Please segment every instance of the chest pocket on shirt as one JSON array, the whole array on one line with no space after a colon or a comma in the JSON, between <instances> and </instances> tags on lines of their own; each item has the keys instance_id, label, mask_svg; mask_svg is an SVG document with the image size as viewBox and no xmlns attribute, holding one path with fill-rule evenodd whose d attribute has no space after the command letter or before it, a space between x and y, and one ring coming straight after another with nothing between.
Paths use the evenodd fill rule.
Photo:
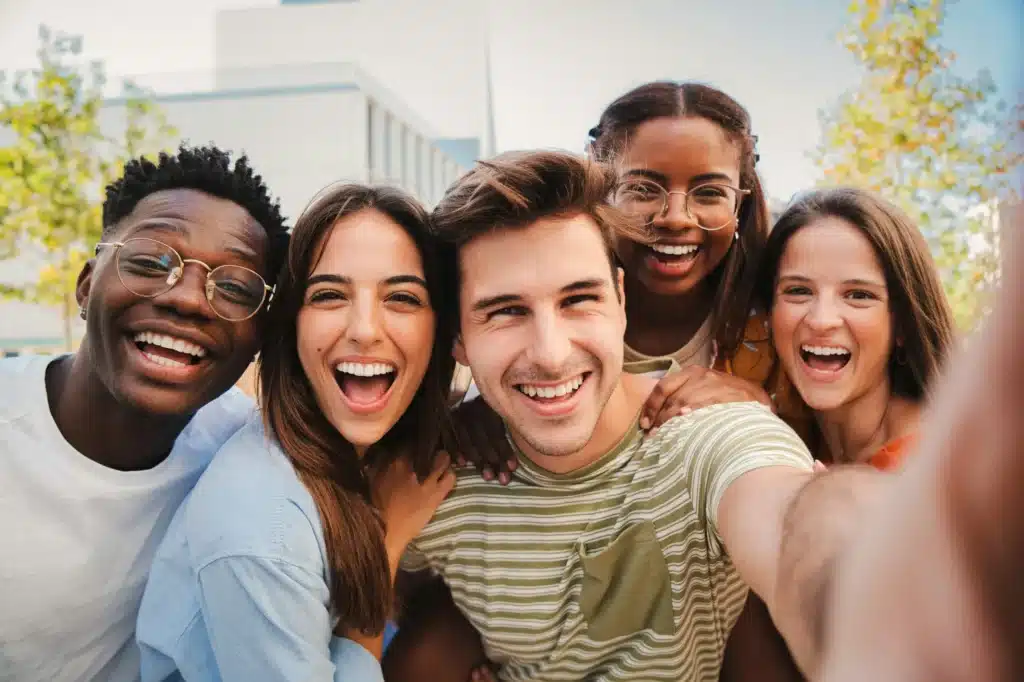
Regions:
<instances>
[{"instance_id":1,"label":"chest pocket on shirt","mask_svg":"<svg viewBox=\"0 0 1024 682\"><path fill-rule=\"evenodd\" d=\"M673 614L671 584L667 564L651 523L643 522L626 529L603 550L589 555L584 546L579 552L584 575L581 589L580 608L588 627L588 637L595 641L604 641L649 629L660 635L671 635L675 630Z\"/></svg>"}]
</instances>

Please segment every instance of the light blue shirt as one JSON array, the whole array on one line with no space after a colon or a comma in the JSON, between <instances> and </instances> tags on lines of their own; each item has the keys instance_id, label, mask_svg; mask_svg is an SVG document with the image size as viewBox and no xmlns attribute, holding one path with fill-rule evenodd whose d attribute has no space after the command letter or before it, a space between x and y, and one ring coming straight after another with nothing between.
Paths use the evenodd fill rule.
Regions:
<instances>
[{"instance_id":1,"label":"light blue shirt","mask_svg":"<svg viewBox=\"0 0 1024 682\"><path fill-rule=\"evenodd\" d=\"M279 446L269 438L255 415L220 451L174 517L154 561L140 610L137 630L143 681L184 680L191 682L318 682L383 682L378 660L358 643L332 635L325 543L315 503Z\"/></svg>"}]
</instances>

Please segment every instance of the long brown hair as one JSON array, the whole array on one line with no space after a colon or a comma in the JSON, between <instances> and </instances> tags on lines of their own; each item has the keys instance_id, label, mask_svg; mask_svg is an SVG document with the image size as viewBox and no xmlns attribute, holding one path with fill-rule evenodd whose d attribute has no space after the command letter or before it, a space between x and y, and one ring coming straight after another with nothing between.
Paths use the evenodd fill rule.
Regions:
<instances>
[{"instance_id":1,"label":"long brown hair","mask_svg":"<svg viewBox=\"0 0 1024 682\"><path fill-rule=\"evenodd\" d=\"M861 231L870 243L882 266L888 291L895 338L900 339L902 345L891 353L888 365L892 393L918 402L925 398L953 348L955 340L954 319L935 264L923 235L909 217L895 206L868 191L849 188L837 188L811 191L801 195L784 211L773 229L764 251L758 287L759 296L770 310L773 303L775 283L786 244L796 232L819 218L830 217L839 218Z\"/></svg>"},{"instance_id":2,"label":"long brown hair","mask_svg":"<svg viewBox=\"0 0 1024 682\"><path fill-rule=\"evenodd\" d=\"M738 240L711 276L716 291L712 309L712 336L723 356L733 356L742 340L753 304L758 262L770 228L770 217L764 192L755 167L757 157L749 113L738 102L720 90L701 83L660 81L641 85L613 101L601 115L598 125L590 130L589 152L601 161L615 162L628 147L629 137L642 123L659 118L693 117L706 119L719 126L740 151L740 186L751 191L741 203L737 226Z\"/></svg>"},{"instance_id":3,"label":"long brown hair","mask_svg":"<svg viewBox=\"0 0 1024 682\"><path fill-rule=\"evenodd\" d=\"M398 456L409 456L421 478L429 472L437 452L447 438L448 418L446 407L454 361L452 357L454 293L451 277L454 268L450 248L437 242L430 234L428 215L418 201L395 188L340 185L328 189L308 207L295 224L284 268L280 273L270 312L270 324L259 362L259 394L265 421L316 503L326 543L331 611L339 619L335 632L352 627L371 635L382 632L394 596L384 538L385 526L372 501L367 465L383 466ZM390 217L412 237L422 258L430 299L436 318L433 350L426 374L407 411L377 445L369 449L363 461L320 411L316 397L298 359L296 319L305 299L306 281L322 254L331 231L340 219L366 209L374 209Z\"/></svg>"}]
</instances>

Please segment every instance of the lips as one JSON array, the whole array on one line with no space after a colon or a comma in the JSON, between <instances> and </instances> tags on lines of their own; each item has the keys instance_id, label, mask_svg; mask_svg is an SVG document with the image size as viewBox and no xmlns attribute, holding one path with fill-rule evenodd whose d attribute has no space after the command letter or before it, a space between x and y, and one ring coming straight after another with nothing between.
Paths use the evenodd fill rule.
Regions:
<instances>
[{"instance_id":1,"label":"lips","mask_svg":"<svg viewBox=\"0 0 1024 682\"><path fill-rule=\"evenodd\" d=\"M588 371L556 382L534 383L520 383L514 384L514 388L521 398L533 412L542 417L563 417L573 411L580 402L580 397L593 373Z\"/></svg>"},{"instance_id":2,"label":"lips","mask_svg":"<svg viewBox=\"0 0 1024 682\"><path fill-rule=\"evenodd\" d=\"M397 368L392 362L381 360L366 361L347 359L335 364L335 379L346 403L352 411L362 414L370 414L383 408L387 403L393 386L397 377Z\"/></svg>"},{"instance_id":3,"label":"lips","mask_svg":"<svg viewBox=\"0 0 1024 682\"><path fill-rule=\"evenodd\" d=\"M647 254L644 258L645 267L656 274L668 278L680 278L689 273L701 252L703 248L697 244L685 244L655 243L644 248Z\"/></svg>"}]
</instances>

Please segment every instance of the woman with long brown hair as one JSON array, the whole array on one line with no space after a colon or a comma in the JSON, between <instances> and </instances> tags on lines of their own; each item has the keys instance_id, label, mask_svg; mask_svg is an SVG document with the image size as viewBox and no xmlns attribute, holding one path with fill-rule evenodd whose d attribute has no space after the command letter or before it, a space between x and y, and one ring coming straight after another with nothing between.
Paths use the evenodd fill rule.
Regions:
<instances>
[{"instance_id":1,"label":"woman with long brown hair","mask_svg":"<svg viewBox=\"0 0 1024 682\"><path fill-rule=\"evenodd\" d=\"M954 345L955 331L953 316L926 241L917 226L899 209L868 191L841 188L808 192L791 204L780 218L766 246L759 290L770 311L773 341L782 368L816 418L809 443L817 459L832 463L867 463L884 470L897 468L916 436L922 405Z\"/></svg>"},{"instance_id":2,"label":"woman with long brown hair","mask_svg":"<svg viewBox=\"0 0 1024 682\"><path fill-rule=\"evenodd\" d=\"M272 305L270 333L262 350L259 371L262 418L255 416L220 452L177 515L158 554L144 600L149 613L164 613L163 624L140 635L144 680L377 680L385 623L394 603L394 583L400 555L453 485L447 455L439 455L447 429L446 405L452 370L453 263L449 252L430 237L426 212L414 199L395 189L342 185L323 192L297 221Z\"/></svg>"}]
</instances>

